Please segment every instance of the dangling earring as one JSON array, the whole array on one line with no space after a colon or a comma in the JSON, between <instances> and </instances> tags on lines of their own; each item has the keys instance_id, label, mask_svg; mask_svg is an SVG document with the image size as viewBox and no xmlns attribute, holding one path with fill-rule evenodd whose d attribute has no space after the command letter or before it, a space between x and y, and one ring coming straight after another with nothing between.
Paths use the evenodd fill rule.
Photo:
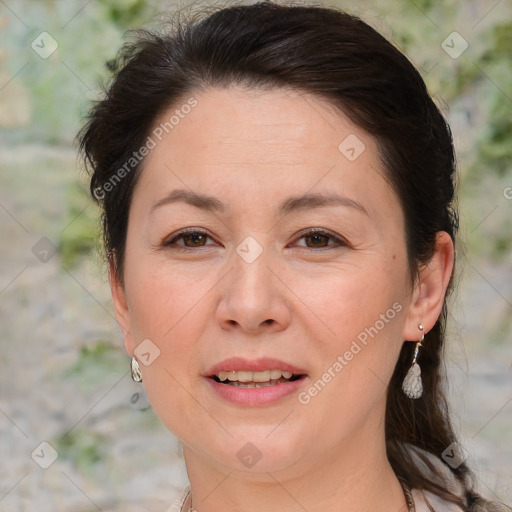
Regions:
<instances>
[{"instance_id":1,"label":"dangling earring","mask_svg":"<svg viewBox=\"0 0 512 512\"><path fill-rule=\"evenodd\" d=\"M417 361L418 353L424 339L423 327L420 323L418 327L422 332L421 339L416 344L412 364L402 384L402 388L406 396L412 399L416 399L421 397L423 392L423 386L421 376L421 369Z\"/></svg>"},{"instance_id":2,"label":"dangling earring","mask_svg":"<svg viewBox=\"0 0 512 512\"><path fill-rule=\"evenodd\" d=\"M136 382L142 382L142 376L139 365L136 359L133 357L131 361L131 373L132 379Z\"/></svg>"}]
</instances>

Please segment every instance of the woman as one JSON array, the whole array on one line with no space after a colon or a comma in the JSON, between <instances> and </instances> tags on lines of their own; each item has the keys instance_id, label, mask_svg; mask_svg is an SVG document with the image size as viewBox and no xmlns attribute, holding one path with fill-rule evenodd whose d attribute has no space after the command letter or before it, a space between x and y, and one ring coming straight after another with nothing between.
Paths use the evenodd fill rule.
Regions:
<instances>
[{"instance_id":1,"label":"woman","mask_svg":"<svg viewBox=\"0 0 512 512\"><path fill-rule=\"evenodd\" d=\"M455 161L450 130L429 95L418 72L402 53L361 20L334 9L265 3L232 6L188 22L163 35L141 32L138 41L125 47L117 64L115 79L80 134L81 149L91 170L91 192L103 209L103 228L115 311L132 361L132 377L143 383L152 406L165 425L181 440L190 483L170 510L227 511L424 511L509 510L479 498L450 423L440 368L449 293L454 269L457 216L454 204Z\"/></svg>"}]
</instances>

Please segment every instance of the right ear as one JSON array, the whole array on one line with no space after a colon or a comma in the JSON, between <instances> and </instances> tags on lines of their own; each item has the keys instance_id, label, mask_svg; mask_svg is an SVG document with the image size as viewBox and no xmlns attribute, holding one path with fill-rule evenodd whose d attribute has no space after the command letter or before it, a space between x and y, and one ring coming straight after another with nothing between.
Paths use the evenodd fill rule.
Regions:
<instances>
[{"instance_id":1,"label":"right ear","mask_svg":"<svg viewBox=\"0 0 512 512\"><path fill-rule=\"evenodd\" d=\"M124 286L118 279L116 259L115 253L110 253L108 258L109 260L109 280L116 318L123 334L125 347L128 354L133 358L136 345L131 333L132 333L129 307L125 291Z\"/></svg>"}]
</instances>

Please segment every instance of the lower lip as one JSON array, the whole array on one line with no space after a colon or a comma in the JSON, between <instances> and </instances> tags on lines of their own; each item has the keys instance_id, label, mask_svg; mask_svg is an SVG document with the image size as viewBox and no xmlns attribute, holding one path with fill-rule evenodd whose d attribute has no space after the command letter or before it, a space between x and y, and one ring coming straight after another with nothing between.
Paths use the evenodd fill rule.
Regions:
<instances>
[{"instance_id":1,"label":"lower lip","mask_svg":"<svg viewBox=\"0 0 512 512\"><path fill-rule=\"evenodd\" d=\"M276 402L288 395L296 392L303 384L306 377L303 377L294 381L286 382L270 386L249 388L239 387L219 383L212 378L207 377L206 379L214 391L224 399L234 404L246 406L253 406L264 405Z\"/></svg>"}]
</instances>

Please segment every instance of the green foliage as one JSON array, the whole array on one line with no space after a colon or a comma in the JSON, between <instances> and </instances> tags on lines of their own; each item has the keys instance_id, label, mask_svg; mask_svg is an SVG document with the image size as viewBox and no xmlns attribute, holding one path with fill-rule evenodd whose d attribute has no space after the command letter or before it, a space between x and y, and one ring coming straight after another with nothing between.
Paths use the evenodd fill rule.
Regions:
<instances>
[{"instance_id":1,"label":"green foliage","mask_svg":"<svg viewBox=\"0 0 512 512\"><path fill-rule=\"evenodd\" d=\"M495 25L492 30L492 42L490 51L486 52L486 60L492 60L494 58L506 60L510 64L512 61L512 57L510 51L512 47L512 22L508 20L508 22Z\"/></svg>"},{"instance_id":2,"label":"green foliage","mask_svg":"<svg viewBox=\"0 0 512 512\"><path fill-rule=\"evenodd\" d=\"M69 188L68 203L68 209L64 223L64 227L60 234L58 245L63 267L68 268L74 267L82 257L91 255L94 250L98 250L100 245L99 230L99 211L92 201L83 187L79 183L75 183Z\"/></svg>"},{"instance_id":3,"label":"green foliage","mask_svg":"<svg viewBox=\"0 0 512 512\"><path fill-rule=\"evenodd\" d=\"M475 167L489 169L501 176L511 172L512 162L512 57L510 50L512 43L512 22L495 25L490 34L490 45L481 57L479 65L487 70L487 79L492 81L492 85L489 89L489 94L492 95L488 127L478 144L478 151L473 170L475 171Z\"/></svg>"},{"instance_id":4,"label":"green foliage","mask_svg":"<svg viewBox=\"0 0 512 512\"><path fill-rule=\"evenodd\" d=\"M84 345L80 350L76 363L69 369L64 372L64 378L73 377L77 379L79 384L82 389L87 391L97 388L98 384L108 379L112 379L112 375L121 375L127 371L127 366L126 357L119 348L106 341L100 341L92 345Z\"/></svg>"},{"instance_id":5,"label":"green foliage","mask_svg":"<svg viewBox=\"0 0 512 512\"><path fill-rule=\"evenodd\" d=\"M60 456L73 462L74 466L84 474L90 477L94 476L96 466L100 463L104 461L105 455L108 451L108 439L103 436L89 430L77 428L69 433L61 436L55 441L55 447Z\"/></svg>"},{"instance_id":6,"label":"green foliage","mask_svg":"<svg viewBox=\"0 0 512 512\"><path fill-rule=\"evenodd\" d=\"M146 0L99 0L99 3L105 8L107 19L109 20L118 27L124 30L144 23L151 14L150 3Z\"/></svg>"}]
</instances>

